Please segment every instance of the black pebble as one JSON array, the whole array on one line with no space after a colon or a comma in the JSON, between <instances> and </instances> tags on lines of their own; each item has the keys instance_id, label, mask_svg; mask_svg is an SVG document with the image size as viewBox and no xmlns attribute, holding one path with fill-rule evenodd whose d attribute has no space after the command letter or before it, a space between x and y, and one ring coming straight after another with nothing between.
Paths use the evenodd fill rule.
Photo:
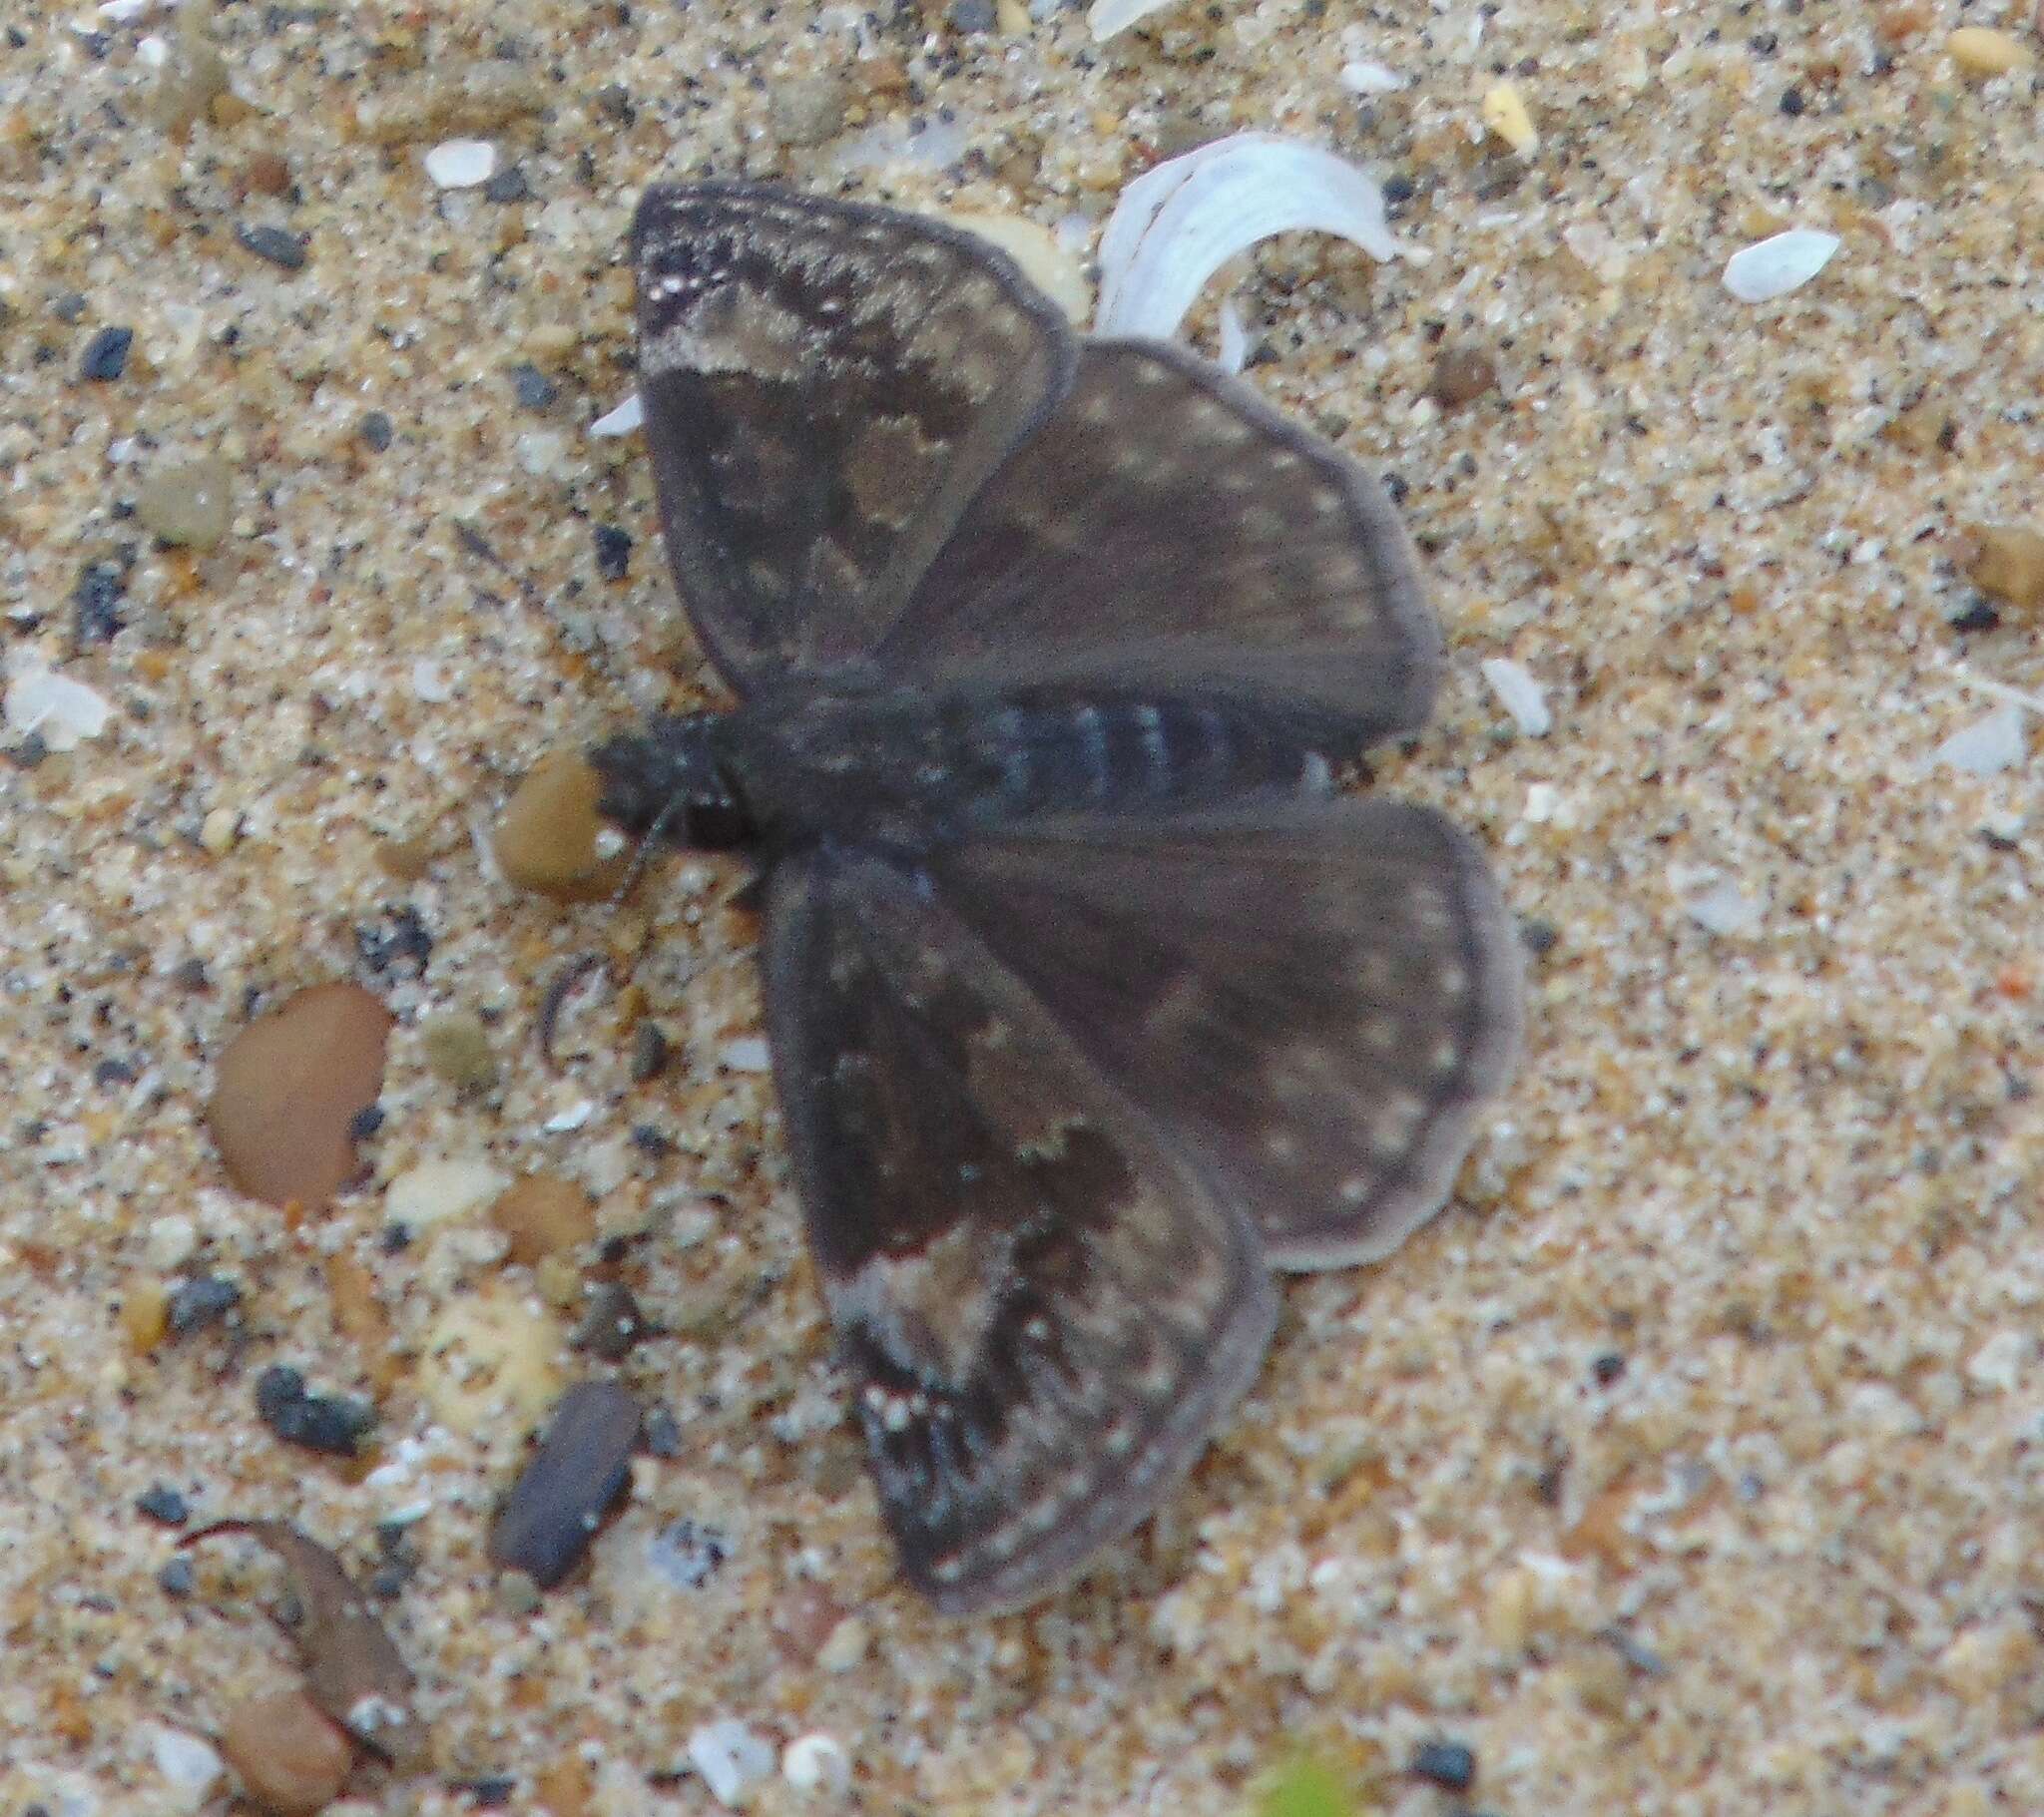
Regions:
<instances>
[{"instance_id":1,"label":"black pebble","mask_svg":"<svg viewBox=\"0 0 2044 1817\"><path fill-rule=\"evenodd\" d=\"M157 1583L166 1594L181 1599L192 1594L195 1586L196 1574L192 1559L181 1556L167 1562L157 1574Z\"/></svg>"},{"instance_id":2,"label":"black pebble","mask_svg":"<svg viewBox=\"0 0 2044 1817\"><path fill-rule=\"evenodd\" d=\"M516 1788L516 1780L510 1776L492 1775L468 1782L466 1787L477 1809L498 1809L508 1807Z\"/></svg>"},{"instance_id":3,"label":"black pebble","mask_svg":"<svg viewBox=\"0 0 2044 1817\"><path fill-rule=\"evenodd\" d=\"M118 566L107 563L92 563L82 570L73 590L74 633L77 644L84 647L109 642L124 626L120 605L126 590L126 578Z\"/></svg>"},{"instance_id":4,"label":"black pebble","mask_svg":"<svg viewBox=\"0 0 2044 1817\"><path fill-rule=\"evenodd\" d=\"M1559 932L1552 923L1537 917L1522 917L1518 925L1522 944L1533 957L1542 958L1552 951L1559 942Z\"/></svg>"},{"instance_id":5,"label":"black pebble","mask_svg":"<svg viewBox=\"0 0 2044 1817\"><path fill-rule=\"evenodd\" d=\"M653 1457L665 1460L671 1460L680 1456L682 1451L682 1433L679 1423L671 1411L664 1407L656 1407L647 1414L643 1423L643 1438L646 1449Z\"/></svg>"},{"instance_id":6,"label":"black pebble","mask_svg":"<svg viewBox=\"0 0 2044 1817\"><path fill-rule=\"evenodd\" d=\"M1616 1382L1624 1375L1627 1366L1625 1357L1617 1353L1604 1353L1594 1358L1591 1365L1592 1372L1598 1384L1608 1386Z\"/></svg>"},{"instance_id":7,"label":"black pebble","mask_svg":"<svg viewBox=\"0 0 2044 1817\"><path fill-rule=\"evenodd\" d=\"M358 1111L350 1121L348 1134L352 1140L363 1141L370 1139L378 1134L387 1116L379 1104L371 1104ZM402 1228L396 1224L390 1228ZM404 1246L402 1241L395 1246ZM404 1240L409 1241L408 1233Z\"/></svg>"},{"instance_id":8,"label":"black pebble","mask_svg":"<svg viewBox=\"0 0 2044 1817\"><path fill-rule=\"evenodd\" d=\"M381 975L396 964L411 964L422 974L433 951L433 937L416 909L408 905L389 912L387 928L363 927L356 930L356 945L359 958L371 972Z\"/></svg>"},{"instance_id":9,"label":"black pebble","mask_svg":"<svg viewBox=\"0 0 2044 1817\"><path fill-rule=\"evenodd\" d=\"M1416 192L1416 184L1410 177L1402 174L1394 174L1383 183L1382 192L1387 207L1395 209L1410 201Z\"/></svg>"},{"instance_id":10,"label":"black pebble","mask_svg":"<svg viewBox=\"0 0 2044 1817\"><path fill-rule=\"evenodd\" d=\"M2001 618L1999 611L1985 600L1976 600L1960 613L1947 621L1948 628L1962 634L1985 633L1999 629Z\"/></svg>"},{"instance_id":11,"label":"black pebble","mask_svg":"<svg viewBox=\"0 0 2044 1817\"><path fill-rule=\"evenodd\" d=\"M169 1485L159 1482L136 1499L135 1508L138 1513L161 1524L174 1527L183 1525L190 1518L190 1510L185 1498Z\"/></svg>"},{"instance_id":12,"label":"black pebble","mask_svg":"<svg viewBox=\"0 0 2044 1817\"><path fill-rule=\"evenodd\" d=\"M107 382L118 380L124 373L134 337L134 331L127 327L107 327L98 331L88 344L81 362L80 376L87 381Z\"/></svg>"},{"instance_id":13,"label":"black pebble","mask_svg":"<svg viewBox=\"0 0 2044 1817\"><path fill-rule=\"evenodd\" d=\"M39 766L49 755L49 744L40 731L32 731L8 753L17 767L24 770L31 770Z\"/></svg>"},{"instance_id":14,"label":"black pebble","mask_svg":"<svg viewBox=\"0 0 2044 1817\"><path fill-rule=\"evenodd\" d=\"M1441 1741L1423 1744L1415 1753L1410 1770L1414 1775L1454 1792L1466 1791L1473 1783L1476 1773L1476 1760L1472 1749L1462 1743Z\"/></svg>"},{"instance_id":15,"label":"black pebble","mask_svg":"<svg viewBox=\"0 0 2044 1817\"><path fill-rule=\"evenodd\" d=\"M539 1446L509 1492L490 1534L489 1557L500 1568L524 1572L543 1590L561 1583L582 1559L599 1527L629 1488L631 1455L640 1441L642 1418L636 1399L615 1382L584 1382L570 1389L562 1399Z\"/></svg>"},{"instance_id":16,"label":"black pebble","mask_svg":"<svg viewBox=\"0 0 2044 1817\"><path fill-rule=\"evenodd\" d=\"M505 205L524 201L531 196L530 186L522 170L513 164L497 172L483 186L482 195L491 203Z\"/></svg>"},{"instance_id":17,"label":"black pebble","mask_svg":"<svg viewBox=\"0 0 2044 1817\"><path fill-rule=\"evenodd\" d=\"M393 438L393 426L389 417L381 411L368 411L360 418L356 426L357 437L373 452L380 453L388 450Z\"/></svg>"},{"instance_id":18,"label":"black pebble","mask_svg":"<svg viewBox=\"0 0 2044 1817\"><path fill-rule=\"evenodd\" d=\"M670 1056L669 1042L659 1025L649 1020L643 1020L635 1027L629 1075L634 1083L643 1084L657 1078L667 1067Z\"/></svg>"},{"instance_id":19,"label":"black pebble","mask_svg":"<svg viewBox=\"0 0 2044 1817\"><path fill-rule=\"evenodd\" d=\"M626 531L612 525L597 525L594 530L595 557L599 573L607 581L621 581L627 578L633 539Z\"/></svg>"},{"instance_id":20,"label":"black pebble","mask_svg":"<svg viewBox=\"0 0 2044 1817\"><path fill-rule=\"evenodd\" d=\"M574 1344L606 1361L620 1361L647 1332L647 1323L632 1293L623 1283L609 1282L599 1285L590 1297L588 1309L574 1337Z\"/></svg>"},{"instance_id":21,"label":"black pebble","mask_svg":"<svg viewBox=\"0 0 2044 1817\"><path fill-rule=\"evenodd\" d=\"M241 223L236 228L236 238L245 249L281 268L294 271L302 268L307 260L308 237L271 226L250 226Z\"/></svg>"},{"instance_id":22,"label":"black pebble","mask_svg":"<svg viewBox=\"0 0 2044 1817\"><path fill-rule=\"evenodd\" d=\"M538 368L528 361L512 367L510 373L516 399L521 407L540 411L552 404L558 395L557 386Z\"/></svg>"},{"instance_id":23,"label":"black pebble","mask_svg":"<svg viewBox=\"0 0 2044 1817\"><path fill-rule=\"evenodd\" d=\"M1780 110L1785 116L1792 118L1799 117L1805 111L1806 103L1799 89L1791 87L1785 91L1780 100Z\"/></svg>"},{"instance_id":24,"label":"black pebble","mask_svg":"<svg viewBox=\"0 0 2044 1817\"><path fill-rule=\"evenodd\" d=\"M360 1439L375 1423L375 1412L368 1404L344 1397L307 1396L300 1371L277 1364L263 1371L255 1385L258 1414L279 1440L327 1455L354 1456Z\"/></svg>"},{"instance_id":25,"label":"black pebble","mask_svg":"<svg viewBox=\"0 0 2044 1817\"><path fill-rule=\"evenodd\" d=\"M206 1275L182 1282L169 1296L167 1312L169 1326L174 1333L183 1336L221 1319L236 1309L242 1301L242 1292L234 1282L222 1276Z\"/></svg>"}]
</instances>

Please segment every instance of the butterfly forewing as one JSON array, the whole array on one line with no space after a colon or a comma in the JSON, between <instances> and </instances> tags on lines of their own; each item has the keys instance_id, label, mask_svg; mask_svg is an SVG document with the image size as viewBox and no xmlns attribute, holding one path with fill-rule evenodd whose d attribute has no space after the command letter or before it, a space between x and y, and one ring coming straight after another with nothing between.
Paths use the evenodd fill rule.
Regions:
<instances>
[{"instance_id":1,"label":"butterfly forewing","mask_svg":"<svg viewBox=\"0 0 2044 1817\"><path fill-rule=\"evenodd\" d=\"M889 627L975 490L1069 387L1077 346L1060 312L991 247L929 221L742 184L649 189L635 219L641 391L667 547L695 625L720 668L743 692L761 681L828 670L868 653Z\"/></svg>"},{"instance_id":2,"label":"butterfly forewing","mask_svg":"<svg viewBox=\"0 0 2044 1817\"><path fill-rule=\"evenodd\" d=\"M1468 1142L1475 1109L1501 1085L1515 1053L1520 1014L1520 945L1482 856L1470 840L1430 809L1388 800L1305 797L1164 816L1092 816L1030 823L933 853L928 864L944 900L1102 1069L1201 1159L1231 1199L1249 1207L1273 1262L1293 1267L1339 1265L1381 1257L1440 1205Z\"/></svg>"},{"instance_id":3,"label":"butterfly forewing","mask_svg":"<svg viewBox=\"0 0 2044 1817\"><path fill-rule=\"evenodd\" d=\"M1273 1328L1274 1296L1258 1242L1241 1207L1217 1189L1178 1142L1103 1078L1015 977L964 930L924 879L871 855L819 853L781 865L769 890L766 969L775 1069L812 1237L884 1513L908 1576L945 1610L1013 1606L1070 1575L1101 1545L1140 1521L1197 1456L1213 1423L1252 1380Z\"/></svg>"},{"instance_id":4,"label":"butterfly forewing","mask_svg":"<svg viewBox=\"0 0 2044 1817\"><path fill-rule=\"evenodd\" d=\"M1374 481L1332 448L1282 419L1249 389L1183 349L1153 342L1087 342L1071 395L977 496L880 651L888 671L923 677L933 688L1033 684L1253 703L1285 720L1315 719L1335 729L1348 750L1424 723L1434 692L1442 648L1406 536Z\"/></svg>"}]
</instances>

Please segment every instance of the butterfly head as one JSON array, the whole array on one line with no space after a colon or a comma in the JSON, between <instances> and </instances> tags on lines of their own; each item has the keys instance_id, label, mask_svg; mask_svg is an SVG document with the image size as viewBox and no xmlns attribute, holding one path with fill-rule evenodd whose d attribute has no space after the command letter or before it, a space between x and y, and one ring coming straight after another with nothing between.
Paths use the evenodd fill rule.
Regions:
<instances>
[{"instance_id":1,"label":"butterfly head","mask_svg":"<svg viewBox=\"0 0 2044 1817\"><path fill-rule=\"evenodd\" d=\"M637 732L612 738L587 753L604 784L598 805L604 817L638 839L697 849L730 849L751 843L755 837L753 821L720 759L714 731L723 714L658 715Z\"/></svg>"}]
</instances>

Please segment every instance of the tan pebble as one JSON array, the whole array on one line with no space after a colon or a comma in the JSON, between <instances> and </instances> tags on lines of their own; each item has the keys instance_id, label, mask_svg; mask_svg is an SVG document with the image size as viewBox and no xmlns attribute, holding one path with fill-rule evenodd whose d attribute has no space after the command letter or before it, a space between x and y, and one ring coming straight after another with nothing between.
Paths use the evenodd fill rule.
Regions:
<instances>
[{"instance_id":1,"label":"tan pebble","mask_svg":"<svg viewBox=\"0 0 2044 1817\"><path fill-rule=\"evenodd\" d=\"M1082 321L1092 313L1092 289L1077 262L1065 251L1049 228L1024 217L988 212L947 212L940 218L990 242L1009 255L1029 278L1050 296L1073 322Z\"/></svg>"},{"instance_id":2,"label":"tan pebble","mask_svg":"<svg viewBox=\"0 0 2044 1817\"><path fill-rule=\"evenodd\" d=\"M588 1192L575 1182L550 1173L532 1173L516 1181L489 1208L490 1221L509 1238L508 1260L527 1265L588 1241L595 1233L595 1208Z\"/></svg>"},{"instance_id":3,"label":"tan pebble","mask_svg":"<svg viewBox=\"0 0 2044 1817\"><path fill-rule=\"evenodd\" d=\"M870 1635L867 1623L858 1615L846 1615L835 1624L817 1652L816 1663L823 1671L834 1673L846 1673L865 1661L870 1645Z\"/></svg>"},{"instance_id":4,"label":"tan pebble","mask_svg":"<svg viewBox=\"0 0 2044 1817\"><path fill-rule=\"evenodd\" d=\"M996 17L998 30L1004 35L1013 36L1027 35L1032 29L1032 20L1027 5L1021 0L997 0Z\"/></svg>"},{"instance_id":5,"label":"tan pebble","mask_svg":"<svg viewBox=\"0 0 2044 1817\"><path fill-rule=\"evenodd\" d=\"M2044 609L2044 532L2022 526L1980 524L1965 527L1961 567L1968 580L1983 593L2000 602L2024 610Z\"/></svg>"},{"instance_id":6,"label":"tan pebble","mask_svg":"<svg viewBox=\"0 0 2044 1817\"><path fill-rule=\"evenodd\" d=\"M353 984L333 984L303 989L239 1034L221 1057L218 1082L206 1119L229 1176L240 1191L274 1205L296 1200L311 1209L326 1203L355 1170L352 1122L380 1096L390 1015L378 998Z\"/></svg>"},{"instance_id":7,"label":"tan pebble","mask_svg":"<svg viewBox=\"0 0 2044 1817\"><path fill-rule=\"evenodd\" d=\"M338 1797L352 1765L351 1746L341 1729L301 1690L278 1691L235 1706L228 1714L219 1747L252 1798L274 1817L308 1817Z\"/></svg>"},{"instance_id":8,"label":"tan pebble","mask_svg":"<svg viewBox=\"0 0 2044 1817\"><path fill-rule=\"evenodd\" d=\"M507 879L517 886L562 901L596 900L611 893L622 879L629 859L622 853L608 857L599 851L601 776L579 752L556 752L542 758L524 778L507 804L492 838L496 858Z\"/></svg>"},{"instance_id":9,"label":"tan pebble","mask_svg":"<svg viewBox=\"0 0 2044 1817\"><path fill-rule=\"evenodd\" d=\"M169 1295L165 1287L155 1281L141 1281L132 1286L124 1296L120 1312L120 1321L129 1349L136 1354L146 1354L162 1341L167 1331Z\"/></svg>"},{"instance_id":10,"label":"tan pebble","mask_svg":"<svg viewBox=\"0 0 2044 1817\"><path fill-rule=\"evenodd\" d=\"M239 810L224 806L210 811L202 823L200 831L200 842L203 848L216 857L224 856L231 851L239 840L242 818Z\"/></svg>"},{"instance_id":11,"label":"tan pebble","mask_svg":"<svg viewBox=\"0 0 2044 1817\"><path fill-rule=\"evenodd\" d=\"M375 850L376 862L387 874L402 881L417 882L425 876L437 852L433 842L425 838L387 838L380 841Z\"/></svg>"},{"instance_id":12,"label":"tan pebble","mask_svg":"<svg viewBox=\"0 0 2044 1817\"><path fill-rule=\"evenodd\" d=\"M135 500L136 517L144 528L167 545L188 547L204 552L217 548L230 532L233 512L233 474L225 460L211 455L194 459L158 464L145 478Z\"/></svg>"},{"instance_id":13,"label":"tan pebble","mask_svg":"<svg viewBox=\"0 0 2044 1817\"><path fill-rule=\"evenodd\" d=\"M831 71L808 76L786 78L770 87L767 105L768 126L778 144L806 148L824 143L843 131L850 94L840 74Z\"/></svg>"},{"instance_id":14,"label":"tan pebble","mask_svg":"<svg viewBox=\"0 0 2044 1817\"><path fill-rule=\"evenodd\" d=\"M1946 49L1956 67L1966 76L1982 80L2029 67L2035 60L2030 49L2010 33L1986 27L1964 27L1951 32L1946 41Z\"/></svg>"},{"instance_id":15,"label":"tan pebble","mask_svg":"<svg viewBox=\"0 0 2044 1817\"><path fill-rule=\"evenodd\" d=\"M533 1790L536 1805L556 1817L584 1817L591 1807L594 1790L593 1773L589 1763L572 1751L536 1771L533 1776Z\"/></svg>"},{"instance_id":16,"label":"tan pebble","mask_svg":"<svg viewBox=\"0 0 2044 1817\"><path fill-rule=\"evenodd\" d=\"M228 91L229 73L225 57L218 49L191 32L180 33L144 102L144 110L157 127L181 137Z\"/></svg>"},{"instance_id":17,"label":"tan pebble","mask_svg":"<svg viewBox=\"0 0 2044 1817\"><path fill-rule=\"evenodd\" d=\"M1472 401L1498 384L1496 366L1490 354L1478 348L1450 347L1441 350L1436 359L1429 392L1443 408L1453 409Z\"/></svg>"},{"instance_id":18,"label":"tan pebble","mask_svg":"<svg viewBox=\"0 0 2044 1817\"><path fill-rule=\"evenodd\" d=\"M486 1090L496 1082L497 1070L487 1031L480 1017L469 1011L451 1011L425 1019L419 1032L427 1066L439 1080L459 1090Z\"/></svg>"},{"instance_id":19,"label":"tan pebble","mask_svg":"<svg viewBox=\"0 0 2044 1817\"><path fill-rule=\"evenodd\" d=\"M1499 82L1486 92L1481 101L1481 116L1486 129L1514 152L1527 157L1538 150L1539 136L1523 96L1514 83Z\"/></svg>"},{"instance_id":20,"label":"tan pebble","mask_svg":"<svg viewBox=\"0 0 2044 1817\"><path fill-rule=\"evenodd\" d=\"M459 1434L506 1433L540 1418L561 1395L557 1360L565 1338L561 1323L542 1308L504 1292L487 1292L450 1302L430 1328L415 1368L420 1392L437 1420Z\"/></svg>"}]
</instances>

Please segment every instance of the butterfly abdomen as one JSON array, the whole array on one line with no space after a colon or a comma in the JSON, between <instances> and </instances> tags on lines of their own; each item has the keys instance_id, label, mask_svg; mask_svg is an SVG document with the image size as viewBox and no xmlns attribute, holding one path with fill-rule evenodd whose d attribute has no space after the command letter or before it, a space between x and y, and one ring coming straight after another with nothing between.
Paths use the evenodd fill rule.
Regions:
<instances>
[{"instance_id":1,"label":"butterfly abdomen","mask_svg":"<svg viewBox=\"0 0 2044 1817\"><path fill-rule=\"evenodd\" d=\"M779 694L719 722L730 765L755 820L780 843L803 843L814 834L855 831L915 841L1052 813L1216 800L1275 786L1323 786L1329 767L1315 740L1279 718L1226 701L1057 692L933 697L913 689Z\"/></svg>"}]
</instances>

